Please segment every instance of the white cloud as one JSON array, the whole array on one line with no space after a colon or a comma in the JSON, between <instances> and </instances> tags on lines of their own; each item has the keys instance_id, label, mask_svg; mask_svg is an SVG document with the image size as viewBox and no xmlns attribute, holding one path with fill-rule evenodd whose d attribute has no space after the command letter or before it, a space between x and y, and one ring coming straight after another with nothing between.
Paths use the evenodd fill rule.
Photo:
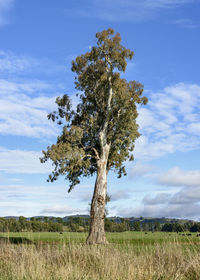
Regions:
<instances>
[{"instance_id":1,"label":"white cloud","mask_svg":"<svg viewBox=\"0 0 200 280\"><path fill-rule=\"evenodd\" d=\"M140 205L139 203L134 207L118 207L116 214L123 216L129 216L160 217L180 218L199 219L200 203L200 170L194 170L184 171L177 167L174 168L170 169L166 172L159 175L157 181L158 184L173 187L173 188L168 191L155 191L153 196L150 190L143 198Z\"/></svg>"},{"instance_id":2,"label":"white cloud","mask_svg":"<svg viewBox=\"0 0 200 280\"><path fill-rule=\"evenodd\" d=\"M67 181L63 185L56 181L54 184L48 183L43 182L43 185L29 185L17 183L17 184L0 185L0 194L2 203L0 205L1 216L9 215L13 215L13 213L18 213L20 210L20 214L27 216L39 215L41 214L59 216L59 215L82 214L88 214L89 208L88 203L81 201L85 193L89 193L89 186L85 185L80 185L76 188L70 193L67 192ZM90 194L92 195L93 190L94 186L90 187ZM31 177L28 182L31 184Z\"/></svg>"},{"instance_id":3,"label":"white cloud","mask_svg":"<svg viewBox=\"0 0 200 280\"><path fill-rule=\"evenodd\" d=\"M15 135L32 137L41 138L46 138L56 136L58 129L52 122L47 119L47 114L57 107L55 103L56 96L52 97L42 96L41 97L40 92L45 92L50 89L50 85L40 81L30 82L23 83L11 82L4 80L0 80L0 133L4 135ZM34 93L34 97L30 96Z\"/></svg>"},{"instance_id":4,"label":"white cloud","mask_svg":"<svg viewBox=\"0 0 200 280\"><path fill-rule=\"evenodd\" d=\"M173 206L176 205L182 205L182 207L186 207L187 208L196 203L198 204L200 201L200 186L196 187L193 187L189 188L189 189L185 187L180 189L179 191L171 192L172 193L164 192L158 192L155 196L147 195L143 198L143 201L144 205L152 205L157 206L159 205L164 208L169 208L169 205Z\"/></svg>"},{"instance_id":5,"label":"white cloud","mask_svg":"<svg viewBox=\"0 0 200 280\"><path fill-rule=\"evenodd\" d=\"M142 215L149 215L155 217L157 216L162 217L167 217L186 218L199 219L200 203L200 186L196 187L187 188L187 187L183 188L179 191L173 194L163 193L158 194L154 197L148 199L146 196L143 201L145 205L140 210Z\"/></svg>"},{"instance_id":6,"label":"white cloud","mask_svg":"<svg viewBox=\"0 0 200 280\"><path fill-rule=\"evenodd\" d=\"M85 4L86 8L82 10L68 10L68 13L75 14L79 16L91 17L95 17L103 20L110 21L122 21L139 22L149 20L154 18L157 14L163 10L168 9L176 9L182 5L192 3L196 0L139 0L141 1L133 0L95 0L93 1L86 1Z\"/></svg>"},{"instance_id":7,"label":"white cloud","mask_svg":"<svg viewBox=\"0 0 200 280\"><path fill-rule=\"evenodd\" d=\"M144 204L153 205L155 205L164 204L168 202L168 199L172 196L168 193L159 193L154 197L152 197L148 195L146 195L143 199Z\"/></svg>"},{"instance_id":8,"label":"white cloud","mask_svg":"<svg viewBox=\"0 0 200 280\"><path fill-rule=\"evenodd\" d=\"M188 171L182 170L178 167L174 167L176 168L173 168L164 173L160 174L157 180L157 183L162 185L173 186L180 186L178 187L187 186L189 187L194 186L200 186L200 170L190 170Z\"/></svg>"},{"instance_id":9,"label":"white cloud","mask_svg":"<svg viewBox=\"0 0 200 280\"><path fill-rule=\"evenodd\" d=\"M50 164L41 164L39 160L39 159L42 155L42 152L30 151L14 150L10 150L3 148L0 147L0 172L11 173L33 174L39 174L48 173L51 171Z\"/></svg>"},{"instance_id":10,"label":"white cloud","mask_svg":"<svg viewBox=\"0 0 200 280\"><path fill-rule=\"evenodd\" d=\"M55 215L71 215L80 214L84 214L88 211L86 210L80 209L76 209L63 205L53 205L55 206L51 206L48 208L43 209L40 213L41 214L50 215L48 214Z\"/></svg>"},{"instance_id":11,"label":"white cloud","mask_svg":"<svg viewBox=\"0 0 200 280\"><path fill-rule=\"evenodd\" d=\"M169 204L172 205L182 205L182 206L187 208L191 206L192 206L197 203L197 204L200 203L200 183L198 186L190 187L191 188L186 187L182 188L179 192L175 193L169 201Z\"/></svg>"},{"instance_id":12,"label":"white cloud","mask_svg":"<svg viewBox=\"0 0 200 280\"><path fill-rule=\"evenodd\" d=\"M111 202L117 201L121 200L119 201L126 199L130 199L131 197L131 196L130 192L126 191L117 191L113 192L110 192L109 194L111 198Z\"/></svg>"},{"instance_id":13,"label":"white cloud","mask_svg":"<svg viewBox=\"0 0 200 280\"><path fill-rule=\"evenodd\" d=\"M54 74L58 72L61 73L66 73L66 66L62 64L57 64L53 61L47 58L42 57L39 59L37 59L31 56L24 54L16 54L10 51L8 51L0 50L0 74L2 75L6 75L6 77L13 74L17 75L21 74L26 75L30 73L35 76L35 75L48 74ZM69 64L70 60L71 62L71 58L70 56L66 58L65 64Z\"/></svg>"},{"instance_id":14,"label":"white cloud","mask_svg":"<svg viewBox=\"0 0 200 280\"><path fill-rule=\"evenodd\" d=\"M15 94L21 94L22 100L24 95L30 95L34 93L36 93L34 94L40 93L40 94L46 90L48 90L52 88L52 85L49 84L45 82L38 80L26 81L22 82L18 81L11 81L3 79L0 79L0 97L1 95L4 99L7 96Z\"/></svg>"},{"instance_id":15,"label":"white cloud","mask_svg":"<svg viewBox=\"0 0 200 280\"><path fill-rule=\"evenodd\" d=\"M6 207L13 208L19 208L17 209L21 208L22 204L20 201L13 203L14 202L10 202L2 201L4 202L0 202L0 207L4 207L2 208ZM23 208L27 208L34 207L37 205L33 202L29 202L31 201L27 202L24 202L23 204Z\"/></svg>"},{"instance_id":16,"label":"white cloud","mask_svg":"<svg viewBox=\"0 0 200 280\"><path fill-rule=\"evenodd\" d=\"M118 208L117 212L116 214L120 216L127 217L139 217L141 216L146 217L161 218L159 217L175 218L190 219L199 220L199 216L198 213L200 213L200 204L196 203L194 204L186 205L188 204L182 205L146 205L133 208L130 207L126 208Z\"/></svg>"},{"instance_id":17,"label":"white cloud","mask_svg":"<svg viewBox=\"0 0 200 280\"><path fill-rule=\"evenodd\" d=\"M197 28L199 28L199 25L194 23L192 19L188 18L182 18L172 21L172 24L175 24L181 27L186 28L192 29Z\"/></svg>"},{"instance_id":18,"label":"white cloud","mask_svg":"<svg viewBox=\"0 0 200 280\"><path fill-rule=\"evenodd\" d=\"M156 175L153 179L159 187L157 190L154 186L154 191L147 189L146 194L138 200L133 203L132 206L125 206L119 204L112 214L125 217L129 217L133 216L137 217L141 216L148 217L158 217L181 218L185 218L198 220L200 211L200 170L182 170L178 167L176 167L164 172ZM131 194L130 200L132 196Z\"/></svg>"},{"instance_id":19,"label":"white cloud","mask_svg":"<svg viewBox=\"0 0 200 280\"><path fill-rule=\"evenodd\" d=\"M149 104L145 107L139 108L139 113L138 122L142 136L136 141L135 158L141 160L149 160L163 156L169 153L173 153L177 151L186 151L198 149L200 144L199 131L200 115L199 111L200 103L200 85L179 83L173 86L164 88L162 91L149 93Z\"/></svg>"},{"instance_id":20,"label":"white cloud","mask_svg":"<svg viewBox=\"0 0 200 280\"><path fill-rule=\"evenodd\" d=\"M200 134L200 123L197 121L193 121L195 122L190 122L192 123L188 124L188 130L191 134L199 136Z\"/></svg>"},{"instance_id":21,"label":"white cloud","mask_svg":"<svg viewBox=\"0 0 200 280\"><path fill-rule=\"evenodd\" d=\"M137 162L137 164L136 162L130 170L129 170L128 174L130 178L132 178L144 176L150 173L154 170L154 167L150 165L139 162Z\"/></svg>"},{"instance_id":22,"label":"white cloud","mask_svg":"<svg viewBox=\"0 0 200 280\"><path fill-rule=\"evenodd\" d=\"M45 195L46 198L48 193L50 195L52 194L55 199L56 194L60 197L58 198L63 198L63 192L62 194L63 189L61 186L61 190L62 188L61 194L58 194L57 188L59 188L54 184L46 184L46 186L42 185L27 185L19 184L19 181L18 183L6 185L0 185L0 191L4 196L13 195L23 195L30 196L30 198L37 196L37 199L43 195Z\"/></svg>"},{"instance_id":23,"label":"white cloud","mask_svg":"<svg viewBox=\"0 0 200 280\"><path fill-rule=\"evenodd\" d=\"M51 112L56 109L55 100L57 96L62 96L66 89L60 84L57 85L40 80L31 78L24 78L31 70L33 74L35 69L42 71L56 71L58 70L64 72L62 66L57 65L53 62L43 58L39 60L23 55L16 55L11 52L0 51L0 73L2 78L0 80L0 135L21 136L25 136L31 138L37 138L43 141L49 141L49 138L54 138L59 134L59 129L57 125L51 121L47 119L47 115ZM8 172L22 172L20 167L18 168L8 164L8 157L6 160L6 165L3 164L3 159L1 160L2 164L1 170ZM33 168L33 173L43 173L45 169L43 168L33 160L33 164L36 168ZM34 156L27 151L17 151L18 154L25 155L21 158L26 158L25 153L27 153L27 160ZM24 173L32 173L28 163L27 168L24 160L23 159ZM76 106L78 99L72 95L72 105ZM14 156L15 151L7 151L10 156ZM19 78L22 73L23 75L23 79ZM13 77L9 74L14 74ZM36 154L38 152L32 152Z\"/></svg>"},{"instance_id":24,"label":"white cloud","mask_svg":"<svg viewBox=\"0 0 200 280\"><path fill-rule=\"evenodd\" d=\"M23 55L17 56L11 52L6 52L1 50L0 53L0 73L17 73L27 70L25 71L29 70L35 66L39 66L39 62L36 60L35 60L32 58L24 56Z\"/></svg>"},{"instance_id":25,"label":"white cloud","mask_svg":"<svg viewBox=\"0 0 200 280\"><path fill-rule=\"evenodd\" d=\"M3 26L8 23L9 19L8 21L8 14L9 10L13 7L15 0L0 0L0 27Z\"/></svg>"}]
</instances>

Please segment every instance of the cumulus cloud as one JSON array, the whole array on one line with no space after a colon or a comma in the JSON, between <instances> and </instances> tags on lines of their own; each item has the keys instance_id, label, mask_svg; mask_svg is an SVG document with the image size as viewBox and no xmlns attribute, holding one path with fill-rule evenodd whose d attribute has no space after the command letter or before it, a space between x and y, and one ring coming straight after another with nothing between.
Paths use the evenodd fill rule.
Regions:
<instances>
[{"instance_id":1,"label":"cumulus cloud","mask_svg":"<svg viewBox=\"0 0 200 280\"><path fill-rule=\"evenodd\" d=\"M131 195L128 191L116 191L114 192L110 192L109 194L111 198L111 202L117 201L121 200L128 199L132 196Z\"/></svg>"},{"instance_id":2,"label":"cumulus cloud","mask_svg":"<svg viewBox=\"0 0 200 280\"><path fill-rule=\"evenodd\" d=\"M54 84L38 79L31 78L32 76L51 71L62 71L64 73L63 65L57 65L53 62L43 58L39 60L25 55L17 55L12 52L0 50L0 77L1 75L0 84L0 134L4 135L23 136L45 140L51 137L55 137L58 133L58 127L53 123L47 119L47 115L56 108L55 100L57 96L62 96L66 89L60 84ZM73 103L77 103L76 99ZM32 74L30 79L30 73Z\"/></svg>"},{"instance_id":3,"label":"cumulus cloud","mask_svg":"<svg viewBox=\"0 0 200 280\"><path fill-rule=\"evenodd\" d=\"M157 181L158 184L170 186L180 186L178 187L187 186L189 187L194 186L192 187L198 186L196 187L200 186L200 170L190 170L188 171L182 170L178 167L175 167L163 173L158 176Z\"/></svg>"},{"instance_id":4,"label":"cumulus cloud","mask_svg":"<svg viewBox=\"0 0 200 280\"><path fill-rule=\"evenodd\" d=\"M169 199L172 196L168 193L159 193L154 197L150 197L152 196L146 195L143 199L143 203L149 205L156 205L163 204L167 203Z\"/></svg>"},{"instance_id":5,"label":"cumulus cloud","mask_svg":"<svg viewBox=\"0 0 200 280\"><path fill-rule=\"evenodd\" d=\"M162 192L158 192L155 196L147 195L143 198L143 201L144 205L152 206L150 205L166 207L170 205L173 206L175 205L186 206L186 209L195 203L199 204L200 200L200 186L197 187L187 188L186 187L182 188L178 191L172 192L174 193Z\"/></svg>"},{"instance_id":6,"label":"cumulus cloud","mask_svg":"<svg viewBox=\"0 0 200 280\"><path fill-rule=\"evenodd\" d=\"M198 214L200 211L200 204L194 203L196 204L186 205L176 205L178 204L171 205L171 204L163 206L164 205L143 205L133 208L129 207L127 208L119 207L116 213L117 215L125 217L141 217L139 216L148 217L158 218L163 217L173 218L192 219L196 220L200 219Z\"/></svg>"},{"instance_id":7,"label":"cumulus cloud","mask_svg":"<svg viewBox=\"0 0 200 280\"><path fill-rule=\"evenodd\" d=\"M150 192L144 196L141 204L137 206L130 208L122 207L117 209L117 215L126 216L128 217L133 216L158 217L183 218L195 219L198 220L200 211L200 171L196 170L184 171L177 167L172 169L171 169L166 172L159 175L158 178L157 183L172 187L169 191L156 191L154 196Z\"/></svg>"},{"instance_id":8,"label":"cumulus cloud","mask_svg":"<svg viewBox=\"0 0 200 280\"><path fill-rule=\"evenodd\" d=\"M139 160L148 160L155 159L170 153L187 151L198 149L200 144L199 131L200 116L199 112L200 102L200 85L179 83L173 86L167 87L159 92L153 92L149 93L149 103L146 107L137 109L139 110L138 122L142 136L136 141L135 158Z\"/></svg>"},{"instance_id":9,"label":"cumulus cloud","mask_svg":"<svg viewBox=\"0 0 200 280\"><path fill-rule=\"evenodd\" d=\"M16 80L0 79L0 133L4 135L14 135L32 137L44 139L58 135L58 127L53 123L47 119L47 115L57 108L55 101L57 96L62 96L66 90L60 85L54 85L41 80ZM73 107L77 106L79 99L76 94L72 94L71 97ZM0 62L0 72L1 70L1 60Z\"/></svg>"},{"instance_id":10,"label":"cumulus cloud","mask_svg":"<svg viewBox=\"0 0 200 280\"><path fill-rule=\"evenodd\" d=\"M61 215L73 215L78 214L82 213L80 214L85 214L86 212L86 210L80 209L74 209L70 207L62 205L56 205L52 206L48 208L43 209L40 213L41 214L50 215L48 214Z\"/></svg>"},{"instance_id":11,"label":"cumulus cloud","mask_svg":"<svg viewBox=\"0 0 200 280\"><path fill-rule=\"evenodd\" d=\"M41 152L32 151L14 150L12 150L6 149L2 147L0 147L0 172L9 173L33 174L42 174L49 173L51 170L50 164L41 164L39 160L39 157L43 156Z\"/></svg>"},{"instance_id":12,"label":"cumulus cloud","mask_svg":"<svg viewBox=\"0 0 200 280\"><path fill-rule=\"evenodd\" d=\"M83 210L79 203L80 212L76 205L71 198L67 199L68 198L67 189L65 185L52 184L34 185L27 185L17 183L19 184L0 185L1 201L0 206L1 216L6 215L12 215L16 213L20 212L20 214L28 216L39 215L41 211L51 214L57 215L61 214L74 213L85 213L84 210L85 205L83 203Z\"/></svg>"},{"instance_id":13,"label":"cumulus cloud","mask_svg":"<svg viewBox=\"0 0 200 280\"><path fill-rule=\"evenodd\" d=\"M198 109L200 105L200 86L193 84L188 84L180 83L173 86L165 88L159 92L151 92L149 95L149 103L146 107L139 108L139 114L138 121L142 136L136 141L135 158L138 160L149 160L163 156L169 153L173 153L177 151L187 151L199 147L200 141L199 137L200 127L200 115ZM57 127L47 120L46 115L55 108L55 99L57 95L63 95L59 93L52 97L51 94L52 90L55 92L59 90L54 85L38 80L21 82L12 80L0 79L0 133L10 135L17 135L41 138L51 137L57 134ZM15 71L24 71L28 68L30 63L22 56L21 58L14 55L9 55L4 53L4 59L8 60L9 63L0 62L0 70ZM75 107L78 101L74 94L72 98ZM130 173L138 172L134 170ZM0 58L2 53L4 52L0 52ZM13 65L11 61L14 61Z\"/></svg>"},{"instance_id":14,"label":"cumulus cloud","mask_svg":"<svg viewBox=\"0 0 200 280\"><path fill-rule=\"evenodd\" d=\"M0 133L4 135L15 135L32 137L41 138L46 138L50 137L55 136L58 131L57 127L51 122L47 118L47 114L53 110L56 106L55 102L56 96L50 97L43 95L42 97L41 92L49 91L50 85L41 81L18 83L4 80L0 80Z\"/></svg>"},{"instance_id":15,"label":"cumulus cloud","mask_svg":"<svg viewBox=\"0 0 200 280\"><path fill-rule=\"evenodd\" d=\"M0 27L3 26L9 22L8 15L8 13L14 5L15 0L0 0Z\"/></svg>"},{"instance_id":16,"label":"cumulus cloud","mask_svg":"<svg viewBox=\"0 0 200 280\"><path fill-rule=\"evenodd\" d=\"M150 173L154 170L154 167L148 164L143 163L139 162L137 162L137 164L136 162L130 170L129 170L128 174L130 178L132 178L144 176Z\"/></svg>"},{"instance_id":17,"label":"cumulus cloud","mask_svg":"<svg viewBox=\"0 0 200 280\"><path fill-rule=\"evenodd\" d=\"M158 176L157 181L158 185L163 185L176 188L170 190L170 192L159 192L154 196L146 195L143 199L143 207L140 207L141 215L148 215L156 217L156 215L168 217L187 218L199 219L198 215L200 208L200 170L190 170L186 171L176 167L171 169L170 169L164 173L162 173Z\"/></svg>"},{"instance_id":18,"label":"cumulus cloud","mask_svg":"<svg viewBox=\"0 0 200 280\"><path fill-rule=\"evenodd\" d=\"M81 10L77 10L77 8L73 10L68 10L68 14L73 12L73 14L80 16L91 17L95 17L103 20L110 21L123 21L138 22L150 20L156 17L157 13L167 9L174 9L180 7L181 5L193 3L196 0L139 0L141 1L133 0L96 0L94 1L85 1L84 3L86 8Z\"/></svg>"},{"instance_id":19,"label":"cumulus cloud","mask_svg":"<svg viewBox=\"0 0 200 280\"><path fill-rule=\"evenodd\" d=\"M172 205L182 205L182 206L187 208L191 206L193 206L200 203L200 183L199 186L195 187L187 188L186 187L181 189L181 190L173 195L169 201L169 204Z\"/></svg>"}]
</instances>

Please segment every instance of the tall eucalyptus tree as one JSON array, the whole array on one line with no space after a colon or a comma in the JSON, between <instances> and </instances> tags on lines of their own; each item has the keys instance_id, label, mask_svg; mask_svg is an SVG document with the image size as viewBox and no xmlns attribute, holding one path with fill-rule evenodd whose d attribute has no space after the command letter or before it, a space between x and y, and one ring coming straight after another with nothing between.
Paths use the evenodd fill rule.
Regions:
<instances>
[{"instance_id":1,"label":"tall eucalyptus tree","mask_svg":"<svg viewBox=\"0 0 200 280\"><path fill-rule=\"evenodd\" d=\"M80 177L88 177L96 174L96 179L93 196L91 204L90 217L91 218L89 234L86 243L89 244L107 244L104 228L105 206L107 191L107 173L112 170L117 171L119 177L126 174L124 162L128 160L133 160L134 141L140 136L136 119L138 115L136 104L147 104L147 98L143 96L143 87L139 82L133 81L128 82L120 76L120 72L125 72L128 59L132 59L134 53L130 50L121 45L121 39L120 34L116 34L112 28L96 34L97 44L91 48L91 51L77 57L72 63L72 71L76 73L75 82L76 89L80 91L80 101L75 110L73 110L69 96L65 95L56 99L58 109L48 115L48 118L62 126L62 132L57 139L57 143L47 148L47 151L43 151L42 163L50 159L53 163L54 169L50 175L48 180L52 182L63 174L70 183L68 192L72 190L74 186L80 183Z\"/></svg>"}]
</instances>

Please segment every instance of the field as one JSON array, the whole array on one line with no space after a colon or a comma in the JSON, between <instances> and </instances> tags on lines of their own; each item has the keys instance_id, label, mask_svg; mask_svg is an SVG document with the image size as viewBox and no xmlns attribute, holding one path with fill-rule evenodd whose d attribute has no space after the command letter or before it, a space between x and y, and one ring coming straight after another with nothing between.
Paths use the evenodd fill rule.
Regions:
<instances>
[{"instance_id":1,"label":"field","mask_svg":"<svg viewBox=\"0 0 200 280\"><path fill-rule=\"evenodd\" d=\"M98 245L92 246L86 246L84 242L88 233L74 233L64 232L63 234L57 233L0 233L0 280L32 280L47 280L51 279L68 280L131 280L159 280L167 279L200 280L200 237L197 237L195 233L191 235L184 233L184 235L175 233L153 233L135 232L113 233L107 233L107 238L110 244L103 246Z\"/></svg>"}]
</instances>

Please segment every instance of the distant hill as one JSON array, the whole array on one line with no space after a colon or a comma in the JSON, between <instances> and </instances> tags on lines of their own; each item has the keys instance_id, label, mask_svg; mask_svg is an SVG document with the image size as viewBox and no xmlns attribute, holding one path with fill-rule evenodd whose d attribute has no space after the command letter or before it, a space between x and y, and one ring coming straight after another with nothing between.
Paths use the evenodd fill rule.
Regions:
<instances>
[{"instance_id":1,"label":"distant hill","mask_svg":"<svg viewBox=\"0 0 200 280\"><path fill-rule=\"evenodd\" d=\"M6 216L1 218L10 219L14 219L18 220L19 218L19 216Z\"/></svg>"}]
</instances>

